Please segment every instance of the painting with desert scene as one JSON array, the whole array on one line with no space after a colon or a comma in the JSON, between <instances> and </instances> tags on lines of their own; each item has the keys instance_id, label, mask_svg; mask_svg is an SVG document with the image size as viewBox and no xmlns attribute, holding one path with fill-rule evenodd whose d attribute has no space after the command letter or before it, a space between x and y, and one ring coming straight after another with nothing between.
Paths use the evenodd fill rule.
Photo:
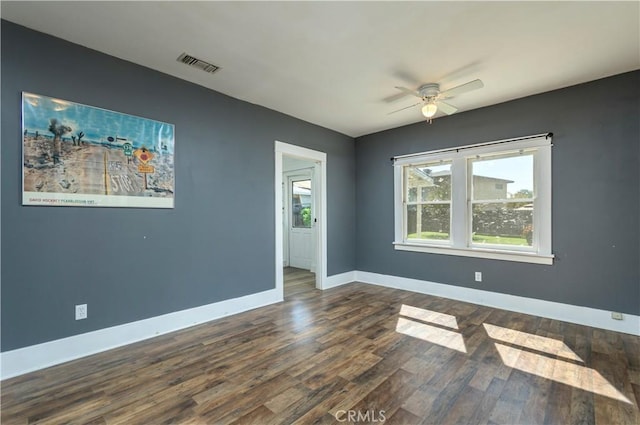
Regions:
<instances>
[{"instance_id":1,"label":"painting with desert scene","mask_svg":"<svg viewBox=\"0 0 640 425\"><path fill-rule=\"evenodd\" d=\"M174 208L174 126L171 124L41 95L23 92L22 96L23 178L23 205L120 207Z\"/></svg>"}]
</instances>

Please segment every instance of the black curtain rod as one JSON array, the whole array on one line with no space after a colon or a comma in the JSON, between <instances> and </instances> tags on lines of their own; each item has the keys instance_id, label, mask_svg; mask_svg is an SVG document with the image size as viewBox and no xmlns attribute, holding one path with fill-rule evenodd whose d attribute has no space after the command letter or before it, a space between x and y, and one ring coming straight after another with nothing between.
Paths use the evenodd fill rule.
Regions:
<instances>
[{"instance_id":1,"label":"black curtain rod","mask_svg":"<svg viewBox=\"0 0 640 425\"><path fill-rule=\"evenodd\" d=\"M517 141L526 140L536 138L543 136L547 139L553 137L553 132L547 132L549 133L521 137L502 140L491 142L476 144L468 146L459 147L439 150L433 151L429 153L433 153L458 152L462 150L475 148L481 146L488 146L495 145ZM421 152L423 153L418 153L403 155L396 157L391 157L390 160L394 161L398 158L405 158L415 156L420 156L425 154L427 152Z\"/></svg>"}]
</instances>

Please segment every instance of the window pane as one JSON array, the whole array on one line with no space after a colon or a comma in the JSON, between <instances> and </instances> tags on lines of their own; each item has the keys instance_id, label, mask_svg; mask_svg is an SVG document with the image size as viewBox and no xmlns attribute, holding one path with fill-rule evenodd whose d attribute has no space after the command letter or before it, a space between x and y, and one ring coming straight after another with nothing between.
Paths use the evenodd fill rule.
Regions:
<instances>
[{"instance_id":1,"label":"window pane","mask_svg":"<svg viewBox=\"0 0 640 425\"><path fill-rule=\"evenodd\" d=\"M492 200L518 198L532 199L534 194L533 179L533 155L530 151L522 154L515 153L507 155L483 157L471 160L472 173L473 177L472 188L472 200Z\"/></svg>"},{"instance_id":2,"label":"window pane","mask_svg":"<svg viewBox=\"0 0 640 425\"><path fill-rule=\"evenodd\" d=\"M435 205L407 205L407 239L413 239L444 240L450 240L450 204L439 204Z\"/></svg>"},{"instance_id":3,"label":"window pane","mask_svg":"<svg viewBox=\"0 0 640 425\"><path fill-rule=\"evenodd\" d=\"M427 164L407 167L407 202L451 201L451 163L439 163L435 164Z\"/></svg>"},{"instance_id":4,"label":"window pane","mask_svg":"<svg viewBox=\"0 0 640 425\"><path fill-rule=\"evenodd\" d=\"M417 188L415 187L409 187L408 190L408 198L407 196L408 202L416 202L417 200Z\"/></svg>"},{"instance_id":5,"label":"window pane","mask_svg":"<svg viewBox=\"0 0 640 425\"><path fill-rule=\"evenodd\" d=\"M301 181L296 181L292 182L291 200L292 222L292 226L295 228L311 228L311 180L303 180Z\"/></svg>"},{"instance_id":6,"label":"window pane","mask_svg":"<svg viewBox=\"0 0 640 425\"><path fill-rule=\"evenodd\" d=\"M531 247L533 230L532 226L533 204L524 202L510 202L506 203L482 203L473 205L472 230L472 240L473 244L492 244Z\"/></svg>"}]
</instances>

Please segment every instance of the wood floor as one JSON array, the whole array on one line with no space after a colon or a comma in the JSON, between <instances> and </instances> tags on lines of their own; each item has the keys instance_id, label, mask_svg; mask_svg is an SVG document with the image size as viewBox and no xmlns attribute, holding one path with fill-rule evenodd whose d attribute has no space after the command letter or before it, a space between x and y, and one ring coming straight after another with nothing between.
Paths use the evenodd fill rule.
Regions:
<instances>
[{"instance_id":1,"label":"wood floor","mask_svg":"<svg viewBox=\"0 0 640 425\"><path fill-rule=\"evenodd\" d=\"M424 295L355 283L325 291L314 290L312 275L288 269L285 302L204 324L2 382L1 424L47 423L100 424L299 424L322 423L461 424L640 424L640 338L636 337Z\"/></svg>"},{"instance_id":2,"label":"wood floor","mask_svg":"<svg viewBox=\"0 0 640 425\"><path fill-rule=\"evenodd\" d=\"M315 288L315 274L303 269L287 267L284 270L284 297L287 299L298 294L312 290Z\"/></svg>"}]
</instances>

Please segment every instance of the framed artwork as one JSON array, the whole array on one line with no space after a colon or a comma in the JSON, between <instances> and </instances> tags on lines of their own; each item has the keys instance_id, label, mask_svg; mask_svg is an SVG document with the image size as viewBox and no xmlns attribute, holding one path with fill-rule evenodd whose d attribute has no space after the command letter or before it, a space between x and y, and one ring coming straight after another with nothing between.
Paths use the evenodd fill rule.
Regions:
<instances>
[{"instance_id":1,"label":"framed artwork","mask_svg":"<svg viewBox=\"0 0 640 425\"><path fill-rule=\"evenodd\" d=\"M173 208L175 191L174 166L174 125L36 94L22 92L22 117L23 205L161 208Z\"/></svg>"}]
</instances>

